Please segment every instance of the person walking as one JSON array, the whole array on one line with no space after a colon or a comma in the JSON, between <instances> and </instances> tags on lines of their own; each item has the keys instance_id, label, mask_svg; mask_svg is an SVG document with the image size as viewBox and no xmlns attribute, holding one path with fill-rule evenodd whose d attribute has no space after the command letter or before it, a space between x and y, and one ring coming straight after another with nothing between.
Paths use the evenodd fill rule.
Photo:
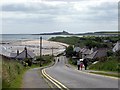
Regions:
<instances>
[{"instance_id":1,"label":"person walking","mask_svg":"<svg viewBox=\"0 0 120 90\"><path fill-rule=\"evenodd\" d=\"M58 57L58 61L59 63L59 59Z\"/></svg>"},{"instance_id":2,"label":"person walking","mask_svg":"<svg viewBox=\"0 0 120 90\"><path fill-rule=\"evenodd\" d=\"M80 60L77 60L78 71L80 68Z\"/></svg>"},{"instance_id":3,"label":"person walking","mask_svg":"<svg viewBox=\"0 0 120 90\"><path fill-rule=\"evenodd\" d=\"M85 70L87 70L87 66L88 66L86 58L85 60L84 58L83 63L85 67Z\"/></svg>"},{"instance_id":4,"label":"person walking","mask_svg":"<svg viewBox=\"0 0 120 90\"><path fill-rule=\"evenodd\" d=\"M83 61L80 61L80 68L82 71L83 65Z\"/></svg>"}]
</instances>

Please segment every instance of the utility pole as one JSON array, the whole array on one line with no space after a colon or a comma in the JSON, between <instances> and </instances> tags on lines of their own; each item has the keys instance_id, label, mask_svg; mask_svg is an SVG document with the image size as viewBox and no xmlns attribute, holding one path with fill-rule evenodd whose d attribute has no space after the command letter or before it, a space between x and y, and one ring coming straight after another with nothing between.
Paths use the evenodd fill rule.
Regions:
<instances>
[{"instance_id":1,"label":"utility pole","mask_svg":"<svg viewBox=\"0 0 120 90\"><path fill-rule=\"evenodd\" d=\"M40 59L42 55L42 37L40 37Z\"/></svg>"},{"instance_id":2,"label":"utility pole","mask_svg":"<svg viewBox=\"0 0 120 90\"><path fill-rule=\"evenodd\" d=\"M40 37L40 68L42 66L41 63L42 51L42 37Z\"/></svg>"},{"instance_id":3,"label":"utility pole","mask_svg":"<svg viewBox=\"0 0 120 90\"><path fill-rule=\"evenodd\" d=\"M52 57L53 55L53 46L52 48Z\"/></svg>"}]
</instances>

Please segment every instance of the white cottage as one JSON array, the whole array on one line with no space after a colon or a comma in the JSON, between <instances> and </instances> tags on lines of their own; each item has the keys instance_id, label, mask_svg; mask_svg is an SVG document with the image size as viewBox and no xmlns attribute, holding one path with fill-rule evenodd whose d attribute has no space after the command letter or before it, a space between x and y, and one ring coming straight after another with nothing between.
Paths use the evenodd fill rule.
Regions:
<instances>
[{"instance_id":1,"label":"white cottage","mask_svg":"<svg viewBox=\"0 0 120 90\"><path fill-rule=\"evenodd\" d=\"M115 52L120 50L120 41L117 41L117 42L113 48L113 50L112 48L113 52Z\"/></svg>"}]
</instances>

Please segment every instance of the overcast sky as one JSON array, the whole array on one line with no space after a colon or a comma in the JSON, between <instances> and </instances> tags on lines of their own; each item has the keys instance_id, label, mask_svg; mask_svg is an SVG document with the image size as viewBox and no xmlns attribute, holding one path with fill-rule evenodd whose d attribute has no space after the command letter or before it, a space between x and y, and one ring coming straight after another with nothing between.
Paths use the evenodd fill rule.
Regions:
<instances>
[{"instance_id":1,"label":"overcast sky","mask_svg":"<svg viewBox=\"0 0 120 90\"><path fill-rule=\"evenodd\" d=\"M0 11L0 21L3 21L0 23L1 31L0 33L7 34L16 34L37 33L53 32L62 31L64 30L69 32L72 33L83 33L87 32L106 31L117 31L118 29L118 1L120 0L1 0L2 2L0 5L2 8Z\"/></svg>"}]
</instances>

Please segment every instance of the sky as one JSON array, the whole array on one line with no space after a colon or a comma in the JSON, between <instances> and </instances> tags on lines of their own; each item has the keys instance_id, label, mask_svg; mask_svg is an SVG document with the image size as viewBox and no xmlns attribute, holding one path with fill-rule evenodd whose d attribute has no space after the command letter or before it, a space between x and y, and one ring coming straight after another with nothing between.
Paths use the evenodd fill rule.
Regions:
<instances>
[{"instance_id":1,"label":"sky","mask_svg":"<svg viewBox=\"0 0 120 90\"><path fill-rule=\"evenodd\" d=\"M5 34L35 34L52 32L65 31L72 33L84 33L88 32L107 31L117 31L118 29L118 1L120 0L1 0L0 7L1 7L0 12L0 33Z\"/></svg>"}]
</instances>

